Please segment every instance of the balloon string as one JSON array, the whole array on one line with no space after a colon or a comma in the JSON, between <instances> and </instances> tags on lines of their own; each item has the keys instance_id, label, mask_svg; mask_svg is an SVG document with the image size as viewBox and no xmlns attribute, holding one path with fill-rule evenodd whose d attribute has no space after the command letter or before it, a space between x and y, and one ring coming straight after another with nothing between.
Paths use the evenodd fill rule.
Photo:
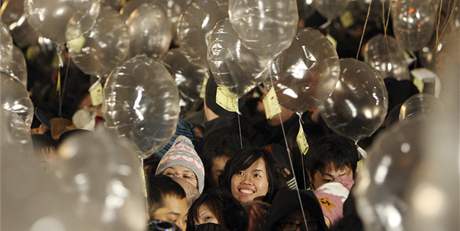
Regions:
<instances>
[{"instance_id":1,"label":"balloon string","mask_svg":"<svg viewBox=\"0 0 460 231\"><path fill-rule=\"evenodd\" d=\"M285 130L282 119L281 113L278 113L278 117L281 125L284 141L286 146L286 150L288 154L289 163L290 165L296 187L296 192L301 210L303 218L304 223L307 231L309 230L308 227L305 212L303 207L302 200L300 194L300 190L297 183L297 179L295 173L291 156L291 153L289 147ZM272 75L272 71L270 71L269 74L270 78L271 86L274 87L273 77ZM274 61L275 69L277 70L276 64ZM276 96L276 91L275 94Z\"/></svg>"},{"instance_id":2,"label":"balloon string","mask_svg":"<svg viewBox=\"0 0 460 231\"><path fill-rule=\"evenodd\" d=\"M237 112L238 124L239 130L240 146L242 150L243 148L243 144L242 131L240 118L240 114L238 113Z\"/></svg>"},{"instance_id":3,"label":"balloon string","mask_svg":"<svg viewBox=\"0 0 460 231\"><path fill-rule=\"evenodd\" d=\"M437 51L439 44L439 33L441 18L442 10L443 0L440 0L440 2L438 10L438 17L436 29L436 37L435 48L435 52Z\"/></svg>"},{"instance_id":4,"label":"balloon string","mask_svg":"<svg viewBox=\"0 0 460 231\"><path fill-rule=\"evenodd\" d=\"M374 1L372 0L371 1L369 4L368 11L367 9L367 14L364 25L362 34L360 40L356 56L356 59L360 58L359 57L360 52L361 48L365 33L367 26L368 20L370 15L372 3Z\"/></svg>"},{"instance_id":5,"label":"balloon string","mask_svg":"<svg viewBox=\"0 0 460 231\"><path fill-rule=\"evenodd\" d=\"M69 77L69 73L70 67L69 69L70 63L70 59L68 56L66 59L66 66L64 78L64 83L62 84L61 68L65 67L64 66L63 55L65 47L61 45L57 45L57 53L59 62L58 73L57 88L59 105L58 117L62 117L63 100L66 88L67 82L67 78Z\"/></svg>"},{"instance_id":6,"label":"balloon string","mask_svg":"<svg viewBox=\"0 0 460 231\"><path fill-rule=\"evenodd\" d=\"M387 35L387 31L389 23L391 8L392 1L389 1L388 6L387 14L385 18L385 3L382 3L382 20L384 28L384 34L385 38Z\"/></svg>"},{"instance_id":7,"label":"balloon string","mask_svg":"<svg viewBox=\"0 0 460 231\"><path fill-rule=\"evenodd\" d=\"M449 1L450 5L449 5L448 9L450 9L450 11L447 16L447 19L443 26L442 26L443 28L441 32L441 35L444 34L445 30L448 28L449 23L451 20L456 8L457 4L457 0L452 0L454 1Z\"/></svg>"},{"instance_id":8,"label":"balloon string","mask_svg":"<svg viewBox=\"0 0 460 231\"><path fill-rule=\"evenodd\" d=\"M2 17L9 3L9 0L7 0L1 5L0 12L0 18Z\"/></svg>"}]
</instances>

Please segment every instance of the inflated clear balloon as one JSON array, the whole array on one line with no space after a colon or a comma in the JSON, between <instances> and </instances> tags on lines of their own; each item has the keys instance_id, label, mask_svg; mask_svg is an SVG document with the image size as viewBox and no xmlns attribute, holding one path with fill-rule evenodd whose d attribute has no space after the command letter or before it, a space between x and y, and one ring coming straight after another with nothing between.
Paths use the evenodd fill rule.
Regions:
<instances>
[{"instance_id":1,"label":"inflated clear balloon","mask_svg":"<svg viewBox=\"0 0 460 231\"><path fill-rule=\"evenodd\" d=\"M188 7L192 1L193 0L155 0L154 3L160 6L165 10L167 17L170 21L172 25L172 31L173 39L175 39L176 38L177 28L180 18L183 13Z\"/></svg>"},{"instance_id":2,"label":"inflated clear balloon","mask_svg":"<svg viewBox=\"0 0 460 231\"><path fill-rule=\"evenodd\" d=\"M119 135L126 137L138 147L141 157L147 157L152 154L155 150L167 143L174 133L178 119L179 113L179 96L176 84L166 68L162 64L151 59L144 55L133 57L121 66L115 69L106 82L104 89L104 94L105 98L103 103L105 123L108 128L115 129Z\"/></svg>"},{"instance_id":3,"label":"inflated clear balloon","mask_svg":"<svg viewBox=\"0 0 460 231\"><path fill-rule=\"evenodd\" d=\"M416 51L422 48L431 40L435 27L437 11L439 3L439 0L397 0L392 3L391 13L392 17L393 29L396 38L402 47L412 51Z\"/></svg>"},{"instance_id":4,"label":"inflated clear balloon","mask_svg":"<svg viewBox=\"0 0 460 231\"><path fill-rule=\"evenodd\" d=\"M243 46L241 41L236 33L233 29L230 20L226 19L218 22L212 31L210 31L206 37L208 47L207 56L209 68L217 85L228 88L232 92L239 96L243 95L255 87L256 84L261 82L267 77L268 71L268 63L259 59L252 51Z\"/></svg>"},{"instance_id":5,"label":"inflated clear balloon","mask_svg":"<svg viewBox=\"0 0 460 231\"><path fill-rule=\"evenodd\" d=\"M90 29L94 24L99 13L101 2L100 0L25 0L25 11L28 23L38 32L43 36L52 40L57 43L62 44L69 40L77 38ZM73 28L70 31L69 28Z\"/></svg>"},{"instance_id":6,"label":"inflated clear balloon","mask_svg":"<svg viewBox=\"0 0 460 231\"><path fill-rule=\"evenodd\" d=\"M22 48L32 44L36 44L38 38L38 34L36 32L27 22L26 17L24 13L24 1L20 0L14 1L9 0L8 2L4 1L5 2L3 6L3 11L1 15L1 21L7 26L10 31L11 37L13 38L16 45Z\"/></svg>"},{"instance_id":7,"label":"inflated clear balloon","mask_svg":"<svg viewBox=\"0 0 460 231\"><path fill-rule=\"evenodd\" d=\"M215 0L220 9L224 12L227 12L228 10L228 8L229 0Z\"/></svg>"},{"instance_id":8,"label":"inflated clear balloon","mask_svg":"<svg viewBox=\"0 0 460 231\"><path fill-rule=\"evenodd\" d=\"M171 24L163 8L150 2L144 2L134 1L128 3L123 10L123 16L129 29L130 43L130 51L131 57L141 54L144 54L150 57L159 58L168 51L172 38Z\"/></svg>"},{"instance_id":9,"label":"inflated clear balloon","mask_svg":"<svg viewBox=\"0 0 460 231\"><path fill-rule=\"evenodd\" d=\"M2 110L10 112L9 120L8 121L10 129L11 134L18 139L25 140L29 139L30 133L30 128L32 123L34 112L34 107L27 91L24 85L16 79L0 71L0 101Z\"/></svg>"},{"instance_id":10,"label":"inflated clear balloon","mask_svg":"<svg viewBox=\"0 0 460 231\"><path fill-rule=\"evenodd\" d=\"M424 150L423 143L424 121L419 119L414 120L402 121L379 136L374 142L369 152L368 158L364 160L364 164L358 171L357 183L354 192L358 213L362 219L366 230L385 231L401 231L406 230L408 210L412 199L409 193L411 190L411 182L414 178L417 168L423 160Z\"/></svg>"},{"instance_id":11,"label":"inflated clear balloon","mask_svg":"<svg viewBox=\"0 0 460 231\"><path fill-rule=\"evenodd\" d=\"M408 67L403 51L395 39L390 36L378 35L370 39L367 43L363 48L363 54L365 62L369 64L375 69L380 72L383 78L389 77L394 78L398 80L405 80L410 78Z\"/></svg>"},{"instance_id":12,"label":"inflated clear balloon","mask_svg":"<svg viewBox=\"0 0 460 231\"><path fill-rule=\"evenodd\" d=\"M1 135L0 153L2 174L1 175L1 189L2 210L1 217L2 221L1 226L1 230L25 230L29 231L50 230L68 231L79 230L87 230L96 231L86 223L78 219L74 210L74 198L70 195L60 190L56 181L52 176L47 175L42 164L32 151L32 148L22 144L7 142L4 138L5 131L1 129Z\"/></svg>"},{"instance_id":13,"label":"inflated clear balloon","mask_svg":"<svg viewBox=\"0 0 460 231\"><path fill-rule=\"evenodd\" d=\"M419 116L432 114L437 106L437 100L434 96L426 94L419 94L412 96L404 102L401 106L399 115L399 119L402 120L412 119Z\"/></svg>"},{"instance_id":14,"label":"inflated clear balloon","mask_svg":"<svg viewBox=\"0 0 460 231\"><path fill-rule=\"evenodd\" d=\"M89 32L78 38L67 42L70 56L78 67L87 74L103 77L122 63L128 57L129 51L129 34L127 26L126 26L118 13L118 12L107 6L102 8L94 26L93 26Z\"/></svg>"},{"instance_id":15,"label":"inflated clear balloon","mask_svg":"<svg viewBox=\"0 0 460 231\"><path fill-rule=\"evenodd\" d=\"M298 12L296 0L285 0L281 1L275 0L229 0L229 13L230 21L234 29L241 39L244 45L254 53L264 59L272 59L290 46L292 41L296 35L298 22Z\"/></svg>"},{"instance_id":16,"label":"inflated clear balloon","mask_svg":"<svg viewBox=\"0 0 460 231\"><path fill-rule=\"evenodd\" d=\"M280 104L290 110L298 112L302 112L319 107L327 97L331 94L335 87L340 75L340 67L339 58L334 46L322 33L317 30L310 28L306 28L299 31L290 47L282 53L278 58L276 64L279 70L276 81L274 83L276 93Z\"/></svg>"},{"instance_id":17,"label":"inflated clear balloon","mask_svg":"<svg viewBox=\"0 0 460 231\"><path fill-rule=\"evenodd\" d=\"M77 205L72 208L81 218L91 224L96 224L99 230L134 230L143 231L146 223L145 196L145 187L143 178L141 174L141 162L136 156L135 148L127 140L122 139L100 127L94 132L81 133L67 139L59 146L56 158L51 161L50 170L55 173L64 189L77 195L75 199Z\"/></svg>"},{"instance_id":18,"label":"inflated clear balloon","mask_svg":"<svg viewBox=\"0 0 460 231\"><path fill-rule=\"evenodd\" d=\"M318 12L329 20L332 20L343 14L351 0L313 0L313 6Z\"/></svg>"},{"instance_id":19,"label":"inflated clear balloon","mask_svg":"<svg viewBox=\"0 0 460 231\"><path fill-rule=\"evenodd\" d=\"M182 101L187 102L194 102L200 100L200 93L204 80L208 78L209 74L208 70L200 66L191 63L187 58L181 48L171 49L163 58L163 62L170 72L174 79L179 91L180 96Z\"/></svg>"},{"instance_id":20,"label":"inflated clear balloon","mask_svg":"<svg viewBox=\"0 0 460 231\"><path fill-rule=\"evenodd\" d=\"M207 48L205 36L208 32L212 30L215 24L226 17L227 13L220 10L220 9L214 0L194 0L181 17L177 26L177 37L179 45L184 51L190 61L195 64L205 67L207 67Z\"/></svg>"},{"instance_id":21,"label":"inflated clear balloon","mask_svg":"<svg viewBox=\"0 0 460 231\"><path fill-rule=\"evenodd\" d=\"M4 68L4 67L8 66L12 59L13 49L13 41L6 26L2 23L0 21L0 58L0 68Z\"/></svg>"},{"instance_id":22,"label":"inflated clear balloon","mask_svg":"<svg viewBox=\"0 0 460 231\"><path fill-rule=\"evenodd\" d=\"M341 74L333 92L331 96L325 100L321 112L321 116L329 127L339 134L347 137L357 142L362 138L372 135L382 124L386 116L388 108L388 94L382 78L379 73L367 64L355 59L348 58L340 60L340 70Z\"/></svg>"},{"instance_id":23,"label":"inflated clear balloon","mask_svg":"<svg viewBox=\"0 0 460 231\"><path fill-rule=\"evenodd\" d=\"M12 57L10 63L6 64L4 65L6 66L0 66L0 71L1 71L15 78L20 82L26 87L27 87L27 70L26 61L22 52L19 48L13 46L13 50Z\"/></svg>"},{"instance_id":24,"label":"inflated clear balloon","mask_svg":"<svg viewBox=\"0 0 460 231\"><path fill-rule=\"evenodd\" d=\"M297 5L299 13L300 18L298 19L306 19L313 15L315 13L315 9L312 6L313 0L297 0Z\"/></svg>"}]
</instances>

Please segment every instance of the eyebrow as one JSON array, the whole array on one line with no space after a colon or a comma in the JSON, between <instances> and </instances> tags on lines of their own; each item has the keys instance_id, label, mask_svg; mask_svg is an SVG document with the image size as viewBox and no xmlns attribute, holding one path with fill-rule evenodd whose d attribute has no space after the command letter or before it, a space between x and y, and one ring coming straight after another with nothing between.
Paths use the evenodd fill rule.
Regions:
<instances>
[{"instance_id":1,"label":"eyebrow","mask_svg":"<svg viewBox=\"0 0 460 231\"><path fill-rule=\"evenodd\" d=\"M253 172L264 172L264 170L260 169L257 169L253 170Z\"/></svg>"},{"instance_id":2,"label":"eyebrow","mask_svg":"<svg viewBox=\"0 0 460 231\"><path fill-rule=\"evenodd\" d=\"M166 214L171 215L180 216L180 213L176 212L169 212Z\"/></svg>"}]
</instances>

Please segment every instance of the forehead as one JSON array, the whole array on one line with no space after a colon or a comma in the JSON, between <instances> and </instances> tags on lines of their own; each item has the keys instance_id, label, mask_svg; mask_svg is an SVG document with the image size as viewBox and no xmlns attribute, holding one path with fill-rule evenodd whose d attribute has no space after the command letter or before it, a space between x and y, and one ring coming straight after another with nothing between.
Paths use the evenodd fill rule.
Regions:
<instances>
[{"instance_id":1,"label":"forehead","mask_svg":"<svg viewBox=\"0 0 460 231\"><path fill-rule=\"evenodd\" d=\"M255 170L259 170L266 171L266 165L265 161L262 157L260 158L259 158L250 165L247 169L242 169L244 170L251 171Z\"/></svg>"},{"instance_id":2,"label":"forehead","mask_svg":"<svg viewBox=\"0 0 460 231\"><path fill-rule=\"evenodd\" d=\"M163 199L163 206L157 209L156 213L166 214L173 213L181 215L181 216L186 214L188 209L188 206L186 198L179 198L175 196L166 195Z\"/></svg>"},{"instance_id":3,"label":"forehead","mask_svg":"<svg viewBox=\"0 0 460 231\"><path fill-rule=\"evenodd\" d=\"M192 172L189 168L179 165L174 165L176 166L172 166L165 169L165 173L166 171L181 172Z\"/></svg>"},{"instance_id":4,"label":"forehead","mask_svg":"<svg viewBox=\"0 0 460 231\"><path fill-rule=\"evenodd\" d=\"M340 166L336 166L334 163L330 163L326 165L323 170L323 173L347 173L352 171L351 167L347 165Z\"/></svg>"}]
</instances>

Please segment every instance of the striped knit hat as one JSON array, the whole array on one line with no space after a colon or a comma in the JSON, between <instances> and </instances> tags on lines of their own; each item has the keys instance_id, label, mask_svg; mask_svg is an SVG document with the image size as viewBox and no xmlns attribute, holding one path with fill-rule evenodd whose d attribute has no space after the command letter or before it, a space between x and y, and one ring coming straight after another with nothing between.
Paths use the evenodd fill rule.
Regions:
<instances>
[{"instance_id":1,"label":"striped knit hat","mask_svg":"<svg viewBox=\"0 0 460 231\"><path fill-rule=\"evenodd\" d=\"M204 188L204 177L205 173L203 164L200 158L194 148L193 144L190 139L184 136L180 135L176 139L171 147L166 154L162 157L156 170L156 175L160 174L170 167L175 166L182 166L191 170L196 175L198 183L198 189L201 195Z\"/></svg>"}]
</instances>

